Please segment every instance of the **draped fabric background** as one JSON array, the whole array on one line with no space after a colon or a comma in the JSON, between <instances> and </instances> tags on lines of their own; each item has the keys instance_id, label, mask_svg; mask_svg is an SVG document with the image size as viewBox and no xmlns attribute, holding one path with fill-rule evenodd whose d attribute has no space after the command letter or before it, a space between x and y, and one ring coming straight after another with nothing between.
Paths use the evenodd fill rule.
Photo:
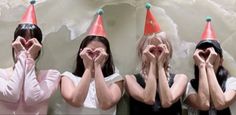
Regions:
<instances>
[{"instance_id":1,"label":"draped fabric background","mask_svg":"<svg viewBox=\"0 0 236 115\"><path fill-rule=\"evenodd\" d=\"M236 40L236 0L38 0L36 4L36 10L38 21L38 26L42 29L44 37L42 54L38 63L38 68L43 69L55 68L61 72L68 71L73 71L79 46L86 33L87 29L90 25L98 8L103 8L105 12L103 16L114 59L116 65L122 75L135 73L140 69L136 68L139 66L136 48L138 41L143 34L144 21L146 11L145 6L145 2L149 1L152 5L151 9L157 20L158 20L163 31L167 32L168 37L172 43L174 50L173 57L171 63L171 71L178 73L183 73L187 74L189 78L193 78L193 63L192 56L196 43L200 40L201 34L205 25L205 17L209 15L213 18L213 26L217 34L217 38L221 43L224 50L224 65L230 72L234 76L236 76L236 64L235 60L236 56L236 48L235 44ZM16 27L19 22L22 15L29 4L29 0L0 0L0 67L5 68L13 65L11 50L11 42L13 39L13 34ZM60 93L58 92L51 101L52 101L49 111L55 114L63 113L64 108L60 106L63 101L61 100ZM124 101L121 105L123 107L122 111L127 111L125 107L127 102Z\"/></svg>"}]
</instances>

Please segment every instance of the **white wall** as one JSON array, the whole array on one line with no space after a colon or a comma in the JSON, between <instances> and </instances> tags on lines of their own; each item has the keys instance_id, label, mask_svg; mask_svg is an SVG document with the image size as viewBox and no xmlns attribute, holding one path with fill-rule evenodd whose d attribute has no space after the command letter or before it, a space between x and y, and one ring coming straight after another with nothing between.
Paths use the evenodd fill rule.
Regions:
<instances>
[{"instance_id":1,"label":"white wall","mask_svg":"<svg viewBox=\"0 0 236 115\"><path fill-rule=\"evenodd\" d=\"M137 40L142 36L145 16L145 2L148 0L37 0L36 9L38 20L38 24L41 28L44 34L43 53L39 62L38 63L38 67L43 69L56 68L62 72L67 71L73 71L78 48L81 41L84 37L86 31L92 20L97 9L102 7L105 11L104 18L105 27L108 33L109 39L111 46L115 63L122 75L135 73L138 69L136 68L138 64L136 53ZM236 63L234 59L236 58L236 47L234 46L236 42L236 0L149 0L153 6L151 9L159 22L163 31L166 31L174 47L174 55L171 64L174 72L187 74L191 79L193 75L192 64L192 56L195 43L200 40L201 34L205 24L205 16L212 16L213 20L212 22L217 35L218 40L221 42L224 52L225 65L227 69L229 69L232 75L236 76ZM13 33L25 9L28 4L28 0L0 0L0 67L3 68L8 67L12 65L11 48L11 42L13 38ZM58 93L55 100L60 102L59 93ZM52 106L56 107L59 104L55 104Z\"/></svg>"}]
</instances>

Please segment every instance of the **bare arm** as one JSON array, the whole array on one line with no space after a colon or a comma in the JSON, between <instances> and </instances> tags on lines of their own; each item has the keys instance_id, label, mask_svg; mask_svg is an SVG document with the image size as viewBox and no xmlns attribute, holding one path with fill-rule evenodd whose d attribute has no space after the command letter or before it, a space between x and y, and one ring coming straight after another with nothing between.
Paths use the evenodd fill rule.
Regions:
<instances>
[{"instance_id":1,"label":"bare arm","mask_svg":"<svg viewBox=\"0 0 236 115\"><path fill-rule=\"evenodd\" d=\"M221 57L215 52L214 48L210 47L211 48L207 48L207 52L208 50L210 53L207 59L206 63L207 75L209 86L209 88L211 96L212 102L214 106L217 110L221 110L227 107L231 104L233 103L236 93L235 91L231 90L224 93L221 88L219 84L218 83L215 73L220 65L221 63ZM214 67L218 67L216 68L214 70Z\"/></svg>"},{"instance_id":2,"label":"bare arm","mask_svg":"<svg viewBox=\"0 0 236 115\"><path fill-rule=\"evenodd\" d=\"M80 81L78 85L75 86L73 82L74 81L72 81L66 77L63 77L62 80L61 85L61 89L62 95L67 102L74 106L78 107L82 105L83 105L84 102L87 96L90 84L91 78L92 78L93 60L91 56L90 57L89 52L91 52L91 48L89 48L85 47L84 49L80 49L80 56L83 60L83 65L84 63L85 70Z\"/></svg>"},{"instance_id":3,"label":"bare arm","mask_svg":"<svg viewBox=\"0 0 236 115\"><path fill-rule=\"evenodd\" d=\"M146 84L145 88L143 88L137 83L136 78L132 75L126 75L125 79L126 87L127 90L130 95L134 98L139 101L147 104L152 105L155 103L156 92L157 86L155 74L156 72L156 66L155 61L154 63L150 65L150 68L148 76L146 80Z\"/></svg>"},{"instance_id":4,"label":"bare arm","mask_svg":"<svg viewBox=\"0 0 236 115\"><path fill-rule=\"evenodd\" d=\"M117 104L121 97L123 90L123 86L122 81L117 82L108 86L105 82L104 77L102 72L101 67L99 64L95 64L95 82L96 92L100 108L104 110L108 109L115 105L116 104Z\"/></svg>"},{"instance_id":5,"label":"bare arm","mask_svg":"<svg viewBox=\"0 0 236 115\"><path fill-rule=\"evenodd\" d=\"M182 74L183 75L176 75L176 77L174 79L174 84L173 84L170 89L169 85L166 73L167 73L166 70L167 69L165 64L168 60L169 62L169 51L166 45L167 44L161 44L157 46L161 49L161 54L157 57L158 63L157 61L158 69L158 74L157 76L159 88L159 93L162 107L164 108L168 108L169 107L174 103L179 100L179 99L184 92L187 84L187 78L186 76Z\"/></svg>"},{"instance_id":6,"label":"bare arm","mask_svg":"<svg viewBox=\"0 0 236 115\"><path fill-rule=\"evenodd\" d=\"M74 84L72 80L65 76L62 77L61 82L61 93L64 99L70 104L74 106L79 107L83 104L87 96L87 94L88 92L91 79L91 71L90 69L86 69L78 85L76 87Z\"/></svg>"},{"instance_id":7,"label":"bare arm","mask_svg":"<svg viewBox=\"0 0 236 115\"><path fill-rule=\"evenodd\" d=\"M236 93L234 90L230 90L225 92L222 91L221 87L220 87L216 78L215 72L214 71L213 66L209 65L207 67L207 71L209 86L211 97L214 107L218 110L221 110L227 107L228 107L235 101Z\"/></svg>"},{"instance_id":8,"label":"bare arm","mask_svg":"<svg viewBox=\"0 0 236 115\"><path fill-rule=\"evenodd\" d=\"M188 96L186 100L187 104L188 104L194 108L196 108L200 110L209 110L210 104L210 97L208 84L206 71L205 64L203 64L199 66L199 82L197 94L192 94Z\"/></svg>"},{"instance_id":9,"label":"bare arm","mask_svg":"<svg viewBox=\"0 0 236 115\"><path fill-rule=\"evenodd\" d=\"M210 100L209 87L207 78L206 67L206 62L204 58L200 56L201 53L205 53L201 50L197 49L196 50L193 57L196 65L198 66L199 72L199 81L197 94L193 94L188 96L186 100L186 103L193 107L198 109L201 110L209 110L210 104Z\"/></svg>"},{"instance_id":10,"label":"bare arm","mask_svg":"<svg viewBox=\"0 0 236 115\"><path fill-rule=\"evenodd\" d=\"M165 71L163 67L159 67L158 71L159 75L159 91L161 92L159 92L161 103L164 108L168 108L169 107L174 103L180 99L180 98L183 94L186 88L187 82L188 81L186 76L182 74L177 74L175 78L174 79L174 83L170 89L168 82L165 72Z\"/></svg>"}]
</instances>

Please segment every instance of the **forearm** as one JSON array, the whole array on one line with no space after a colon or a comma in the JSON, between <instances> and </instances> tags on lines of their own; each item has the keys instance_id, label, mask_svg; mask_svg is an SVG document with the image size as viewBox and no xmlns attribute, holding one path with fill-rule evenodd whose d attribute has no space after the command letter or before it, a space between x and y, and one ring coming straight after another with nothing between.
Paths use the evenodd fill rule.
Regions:
<instances>
[{"instance_id":1,"label":"forearm","mask_svg":"<svg viewBox=\"0 0 236 115\"><path fill-rule=\"evenodd\" d=\"M147 79L146 81L146 85L143 92L143 101L147 104L153 105L155 103L156 91L157 87L156 76L156 64L154 63L150 63L150 66Z\"/></svg>"},{"instance_id":2,"label":"forearm","mask_svg":"<svg viewBox=\"0 0 236 115\"><path fill-rule=\"evenodd\" d=\"M39 81L38 83L37 78L35 70L35 63L33 59L29 58L28 58L26 62L25 78L24 89L24 98L25 102L30 104L35 103L40 100L42 99L42 97L43 93L50 93L48 92L43 92L41 89L39 85Z\"/></svg>"},{"instance_id":3,"label":"forearm","mask_svg":"<svg viewBox=\"0 0 236 115\"><path fill-rule=\"evenodd\" d=\"M106 108L111 106L112 104L113 106L113 102L112 97L113 97L111 91L110 92L109 88L105 82L104 77L102 72L101 67L100 65L96 65L95 68L95 82L96 92L99 104L101 108Z\"/></svg>"},{"instance_id":4,"label":"forearm","mask_svg":"<svg viewBox=\"0 0 236 115\"><path fill-rule=\"evenodd\" d=\"M218 83L214 70L213 66L209 66L208 64L207 69L207 73L209 85L209 88L210 92L212 101L216 109L217 108L222 108L222 106L226 105L224 94L219 84Z\"/></svg>"},{"instance_id":5,"label":"forearm","mask_svg":"<svg viewBox=\"0 0 236 115\"><path fill-rule=\"evenodd\" d=\"M60 74L59 72L55 70L50 70L44 72L47 72L43 75L45 76L39 76L40 79L41 77L41 80L37 78L39 77L37 76L42 74L36 74L35 64L33 59L29 59L27 60L26 61L25 79L24 88L24 99L26 104L31 105L37 104L50 98L51 95L56 91L58 84L60 80Z\"/></svg>"},{"instance_id":6,"label":"forearm","mask_svg":"<svg viewBox=\"0 0 236 115\"><path fill-rule=\"evenodd\" d=\"M72 95L72 100L71 100L74 105L79 106L83 105L84 102L87 96L87 95L89 88L92 75L91 70L92 69L86 69L84 72L82 77L78 85L78 87L77 85Z\"/></svg>"},{"instance_id":7,"label":"forearm","mask_svg":"<svg viewBox=\"0 0 236 115\"><path fill-rule=\"evenodd\" d=\"M24 72L25 66L26 52L22 51L18 54L17 61L15 64L13 69L13 73L11 75L9 80L1 79L0 78L1 83L0 94L0 100L3 100L11 102L17 102L19 100L21 91L22 91L23 82L24 78Z\"/></svg>"},{"instance_id":8,"label":"forearm","mask_svg":"<svg viewBox=\"0 0 236 115\"><path fill-rule=\"evenodd\" d=\"M159 91L161 92L159 92L161 103L164 108L170 107L171 106L173 102L173 98L171 90L169 86L168 81L165 70L163 66L159 66L158 69L158 74L159 78L158 76L159 82L158 81L159 87Z\"/></svg>"},{"instance_id":9,"label":"forearm","mask_svg":"<svg viewBox=\"0 0 236 115\"><path fill-rule=\"evenodd\" d=\"M199 65L199 77L198 92L198 97L197 95L200 105L199 103L200 107L206 108L209 108L210 104L210 97L209 90L208 81L207 77L205 64L201 64L203 65Z\"/></svg>"}]
</instances>

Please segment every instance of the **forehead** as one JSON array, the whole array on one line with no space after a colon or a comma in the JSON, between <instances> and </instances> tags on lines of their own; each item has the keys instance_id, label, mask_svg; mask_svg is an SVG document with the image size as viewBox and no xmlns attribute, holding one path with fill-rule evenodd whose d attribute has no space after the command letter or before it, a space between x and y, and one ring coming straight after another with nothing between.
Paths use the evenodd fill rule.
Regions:
<instances>
[{"instance_id":1,"label":"forehead","mask_svg":"<svg viewBox=\"0 0 236 115\"><path fill-rule=\"evenodd\" d=\"M103 47L101 48L106 48L104 44L102 42L96 41L92 41L88 43L87 47L94 48Z\"/></svg>"}]
</instances>

